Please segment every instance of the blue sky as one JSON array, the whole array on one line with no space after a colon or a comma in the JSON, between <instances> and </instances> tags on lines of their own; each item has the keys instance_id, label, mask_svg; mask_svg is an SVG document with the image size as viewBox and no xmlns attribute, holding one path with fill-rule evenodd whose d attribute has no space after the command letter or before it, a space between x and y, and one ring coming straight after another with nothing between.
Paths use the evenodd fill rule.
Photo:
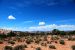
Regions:
<instances>
[{"instance_id":1,"label":"blue sky","mask_svg":"<svg viewBox=\"0 0 75 50\"><path fill-rule=\"evenodd\" d=\"M41 31L43 30L48 31L53 29L66 30L75 30L75 1L73 0L0 0L0 28L4 29L8 29L20 31Z\"/></svg>"}]
</instances>

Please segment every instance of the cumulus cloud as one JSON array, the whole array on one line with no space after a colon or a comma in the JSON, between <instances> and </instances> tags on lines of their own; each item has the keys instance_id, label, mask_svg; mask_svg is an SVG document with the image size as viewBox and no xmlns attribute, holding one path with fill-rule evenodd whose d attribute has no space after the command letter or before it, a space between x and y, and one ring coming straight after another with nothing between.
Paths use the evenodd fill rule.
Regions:
<instances>
[{"instance_id":1,"label":"cumulus cloud","mask_svg":"<svg viewBox=\"0 0 75 50\"><path fill-rule=\"evenodd\" d=\"M13 20L17 19L13 16L11 15L10 15L9 14L8 19Z\"/></svg>"},{"instance_id":2,"label":"cumulus cloud","mask_svg":"<svg viewBox=\"0 0 75 50\"><path fill-rule=\"evenodd\" d=\"M39 26L40 24L41 26L46 24L44 23L46 22L39 22Z\"/></svg>"}]
</instances>

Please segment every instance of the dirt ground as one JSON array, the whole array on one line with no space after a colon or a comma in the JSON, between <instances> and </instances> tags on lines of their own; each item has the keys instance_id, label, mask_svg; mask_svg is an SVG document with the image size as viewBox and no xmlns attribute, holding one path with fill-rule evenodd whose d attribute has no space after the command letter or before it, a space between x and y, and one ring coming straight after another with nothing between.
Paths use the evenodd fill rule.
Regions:
<instances>
[{"instance_id":1,"label":"dirt ground","mask_svg":"<svg viewBox=\"0 0 75 50\"><path fill-rule=\"evenodd\" d=\"M24 49L27 50L37 50L34 48L41 47L42 50L72 50L71 46L74 45L75 45L75 41L69 41L65 39L65 45L61 45L58 41L57 45L56 43L52 43L54 46L55 44L56 49L50 49L48 45L46 46L41 46L40 44L36 44L32 43L27 45L29 47ZM4 46L9 45L8 43L4 42L2 43L4 44L0 44L0 50L3 50ZM25 42L16 42L16 44L14 45L26 44ZM49 37L48 40L50 41ZM32 46L34 47L31 47Z\"/></svg>"}]
</instances>

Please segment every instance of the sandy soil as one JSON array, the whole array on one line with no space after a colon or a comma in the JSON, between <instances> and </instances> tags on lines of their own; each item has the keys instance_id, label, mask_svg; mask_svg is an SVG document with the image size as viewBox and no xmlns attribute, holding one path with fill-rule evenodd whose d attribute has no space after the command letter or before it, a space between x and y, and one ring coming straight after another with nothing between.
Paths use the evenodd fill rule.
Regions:
<instances>
[{"instance_id":1,"label":"sandy soil","mask_svg":"<svg viewBox=\"0 0 75 50\"><path fill-rule=\"evenodd\" d=\"M55 45L56 49L50 49L48 45L46 46L41 46L40 44L36 44L32 43L28 45L27 46L29 47L24 49L27 50L35 50L35 48L40 47L41 47L42 50L72 50L71 46L74 45L75 45L75 41L71 41L65 40L65 45L62 45L58 43L56 44L57 43L53 43L51 44ZM0 44L0 50L3 50L4 46L8 45L10 45L5 42L2 43L4 44ZM16 42L15 47L16 45L25 44L25 42ZM49 42L51 40L49 38L51 37L48 37ZM32 47L31 48L31 46L32 46Z\"/></svg>"}]
</instances>

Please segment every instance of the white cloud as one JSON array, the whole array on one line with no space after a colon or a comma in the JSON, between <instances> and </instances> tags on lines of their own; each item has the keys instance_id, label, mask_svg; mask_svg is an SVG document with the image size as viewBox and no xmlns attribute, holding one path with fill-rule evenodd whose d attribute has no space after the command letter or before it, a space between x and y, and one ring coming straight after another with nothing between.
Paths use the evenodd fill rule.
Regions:
<instances>
[{"instance_id":1,"label":"white cloud","mask_svg":"<svg viewBox=\"0 0 75 50\"><path fill-rule=\"evenodd\" d=\"M51 25L39 26L29 27L28 30L35 31L49 31L54 29L65 30L75 30L75 25L62 25L50 24Z\"/></svg>"},{"instance_id":2,"label":"white cloud","mask_svg":"<svg viewBox=\"0 0 75 50\"><path fill-rule=\"evenodd\" d=\"M65 30L65 31L70 30L75 30L75 25L62 25L50 24L50 25L38 26L25 27L3 27L2 29L12 30L21 31L50 31L54 29Z\"/></svg>"},{"instance_id":3,"label":"white cloud","mask_svg":"<svg viewBox=\"0 0 75 50\"><path fill-rule=\"evenodd\" d=\"M39 25L45 25L45 22L39 22Z\"/></svg>"},{"instance_id":4,"label":"white cloud","mask_svg":"<svg viewBox=\"0 0 75 50\"><path fill-rule=\"evenodd\" d=\"M15 21L16 18L14 16L10 15L9 14L8 19L13 20L14 19Z\"/></svg>"},{"instance_id":5,"label":"white cloud","mask_svg":"<svg viewBox=\"0 0 75 50\"><path fill-rule=\"evenodd\" d=\"M17 30L17 27L2 27L2 29L11 30Z\"/></svg>"}]
</instances>

